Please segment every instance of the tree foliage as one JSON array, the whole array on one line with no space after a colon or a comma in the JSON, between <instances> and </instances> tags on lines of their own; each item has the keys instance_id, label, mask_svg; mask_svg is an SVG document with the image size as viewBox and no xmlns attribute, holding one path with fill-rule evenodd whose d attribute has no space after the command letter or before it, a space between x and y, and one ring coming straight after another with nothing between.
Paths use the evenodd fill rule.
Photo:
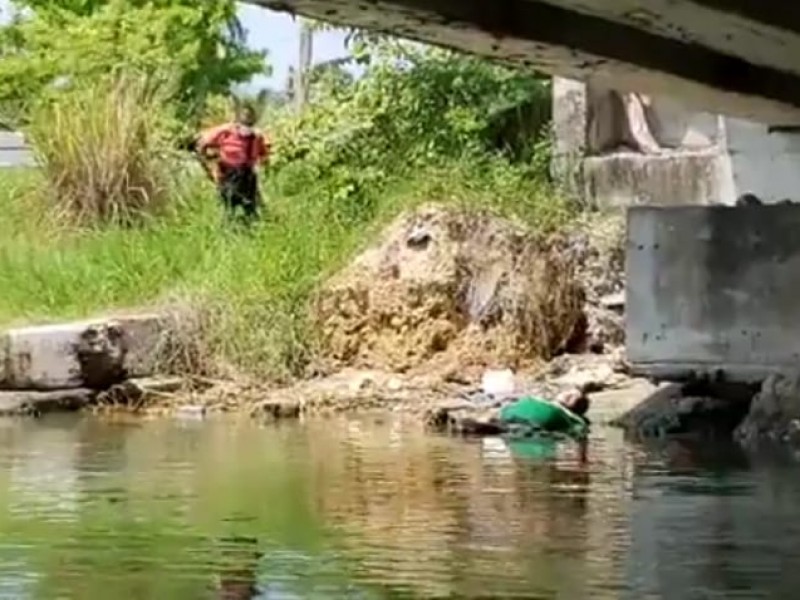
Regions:
<instances>
[{"instance_id":1,"label":"tree foliage","mask_svg":"<svg viewBox=\"0 0 800 600\"><path fill-rule=\"evenodd\" d=\"M234 0L45 0L15 0L24 15L0 30L0 113L11 113L22 119L29 99L40 99L64 85L81 85L82 81L92 81L111 72L135 70L150 75L157 73L175 79L179 85L179 105L185 116L196 111L210 94L226 93L233 84L247 81L255 74L265 71L265 55L246 48L244 32L236 19Z\"/></svg>"},{"instance_id":2,"label":"tree foliage","mask_svg":"<svg viewBox=\"0 0 800 600\"><path fill-rule=\"evenodd\" d=\"M311 102L300 116L287 108L268 115L265 125L276 137L273 170L299 192L315 182L326 181L327 191L337 200L359 203L389 180L413 176L422 169L459 160L475 161L498 155L539 177L547 159L542 135L549 119L550 99L548 81L535 73L503 67L482 59L382 36L352 32L348 35L351 63L359 65L360 75L354 80L340 64L319 71L313 82Z\"/></svg>"}]
</instances>

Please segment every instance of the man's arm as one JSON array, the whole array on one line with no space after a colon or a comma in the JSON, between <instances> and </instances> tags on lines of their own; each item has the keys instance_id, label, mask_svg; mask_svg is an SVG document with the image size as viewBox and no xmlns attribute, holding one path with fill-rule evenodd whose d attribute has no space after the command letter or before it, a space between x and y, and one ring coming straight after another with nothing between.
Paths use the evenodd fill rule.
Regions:
<instances>
[{"instance_id":1,"label":"man's arm","mask_svg":"<svg viewBox=\"0 0 800 600\"><path fill-rule=\"evenodd\" d=\"M217 157L208 151L218 149L222 132L226 129L224 125L203 131L196 139L193 151L196 153L206 173L215 184L219 184L220 174L218 166L216 161Z\"/></svg>"},{"instance_id":2,"label":"man's arm","mask_svg":"<svg viewBox=\"0 0 800 600\"><path fill-rule=\"evenodd\" d=\"M227 126L223 125L209 129L201 133L197 142L197 151L200 155L204 155L207 150L217 148L219 144L221 135L225 130Z\"/></svg>"},{"instance_id":3,"label":"man's arm","mask_svg":"<svg viewBox=\"0 0 800 600\"><path fill-rule=\"evenodd\" d=\"M256 137L255 158L258 164L267 164L269 161L271 153L271 143L269 138L266 133L261 133Z\"/></svg>"}]
</instances>

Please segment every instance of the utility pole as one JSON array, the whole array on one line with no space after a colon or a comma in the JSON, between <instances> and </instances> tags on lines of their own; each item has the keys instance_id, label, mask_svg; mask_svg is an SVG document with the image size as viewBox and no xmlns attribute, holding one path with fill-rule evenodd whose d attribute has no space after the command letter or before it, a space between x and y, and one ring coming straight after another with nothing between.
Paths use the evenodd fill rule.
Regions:
<instances>
[{"instance_id":1,"label":"utility pole","mask_svg":"<svg viewBox=\"0 0 800 600\"><path fill-rule=\"evenodd\" d=\"M301 113L308 100L309 88L309 78L310 70L313 54L313 30L311 24L305 20L301 20L301 24L299 46L298 67L294 75L294 99L297 112Z\"/></svg>"}]
</instances>

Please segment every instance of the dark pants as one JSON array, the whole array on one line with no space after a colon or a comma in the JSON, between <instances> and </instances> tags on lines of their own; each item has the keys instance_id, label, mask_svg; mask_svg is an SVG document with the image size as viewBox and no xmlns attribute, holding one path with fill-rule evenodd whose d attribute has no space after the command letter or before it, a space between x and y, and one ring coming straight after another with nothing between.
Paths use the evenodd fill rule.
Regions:
<instances>
[{"instance_id":1,"label":"dark pants","mask_svg":"<svg viewBox=\"0 0 800 600\"><path fill-rule=\"evenodd\" d=\"M253 221L258 215L259 194L257 174L253 168L245 167L234 168L221 165L220 170L219 191L222 202L231 216L235 216L238 211L242 211L247 221Z\"/></svg>"}]
</instances>

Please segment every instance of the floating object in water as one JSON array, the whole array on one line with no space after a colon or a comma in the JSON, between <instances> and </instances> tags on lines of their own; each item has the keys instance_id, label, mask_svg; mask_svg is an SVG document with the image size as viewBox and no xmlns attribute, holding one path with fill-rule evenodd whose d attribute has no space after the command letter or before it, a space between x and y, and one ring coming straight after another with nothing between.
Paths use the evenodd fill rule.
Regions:
<instances>
[{"instance_id":1,"label":"floating object in water","mask_svg":"<svg viewBox=\"0 0 800 600\"><path fill-rule=\"evenodd\" d=\"M201 419L206 416L207 408L202 405L184 405L177 408L175 412L175 417L183 419Z\"/></svg>"}]
</instances>

